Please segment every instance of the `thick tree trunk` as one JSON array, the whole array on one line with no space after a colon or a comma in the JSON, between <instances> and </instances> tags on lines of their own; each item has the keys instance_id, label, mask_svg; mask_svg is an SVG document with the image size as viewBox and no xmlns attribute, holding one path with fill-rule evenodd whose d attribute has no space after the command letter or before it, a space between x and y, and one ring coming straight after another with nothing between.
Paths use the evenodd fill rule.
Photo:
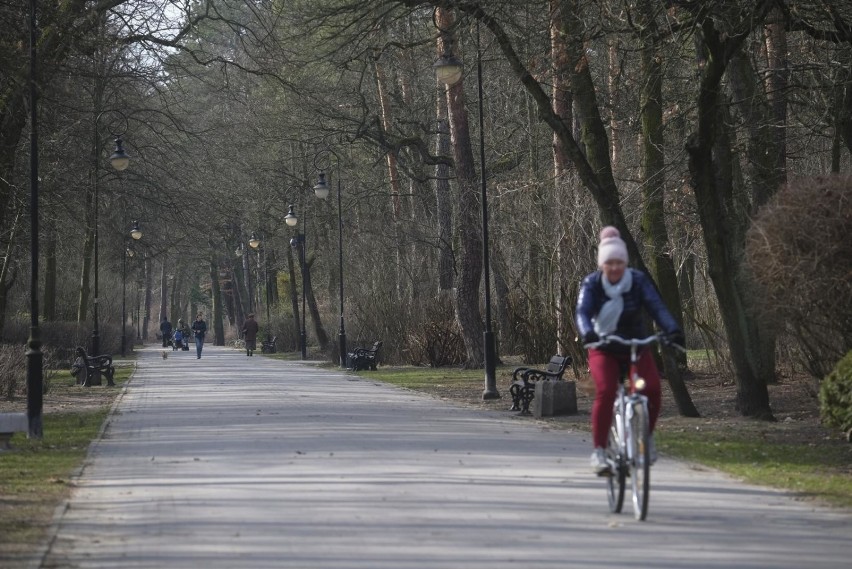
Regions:
<instances>
[{"instance_id":1,"label":"thick tree trunk","mask_svg":"<svg viewBox=\"0 0 852 569\"><path fill-rule=\"evenodd\" d=\"M658 285L663 299L683 330L683 319L676 273L671 253L665 221L665 166L662 99L662 56L656 42L657 32L653 6L649 0L641 0L639 12L641 77L640 109L641 137L641 179L643 191L642 225L649 267ZM699 414L688 392L675 357L663 357L664 372L673 394L679 413L684 416L696 418ZM685 356L681 363L686 366Z\"/></svg>"},{"instance_id":2,"label":"thick tree trunk","mask_svg":"<svg viewBox=\"0 0 852 569\"><path fill-rule=\"evenodd\" d=\"M481 210L478 198L478 189L467 112L465 105L463 79L447 89L447 104L449 112L450 131L453 144L456 178L459 186L458 223L461 249L460 260L460 271L457 277L455 298L456 316L462 332L467 352L466 368L480 368L484 365L483 323L479 305L482 270ZM436 15L439 29L450 29L454 20L446 10L438 9ZM442 35L442 42L450 39Z\"/></svg>"},{"instance_id":3,"label":"thick tree trunk","mask_svg":"<svg viewBox=\"0 0 852 569\"><path fill-rule=\"evenodd\" d=\"M737 382L737 407L741 415L773 420L769 402L766 373L759 364L761 360L761 330L758 321L748 311L751 301L747 284L740 265L743 244L741 237L745 231L742 216L737 214L736 196L732 195L730 186L725 187L723 178L717 179L717 171L728 180L732 179L731 165L725 151L730 149L717 148L719 119L724 115L720 112L720 84L729 59L746 35L736 35L723 40L709 17L703 24L704 40L710 54L703 69L697 108L699 130L688 139L687 148L695 195L703 231L710 275L718 298L719 308L726 331Z\"/></svg>"}]
</instances>

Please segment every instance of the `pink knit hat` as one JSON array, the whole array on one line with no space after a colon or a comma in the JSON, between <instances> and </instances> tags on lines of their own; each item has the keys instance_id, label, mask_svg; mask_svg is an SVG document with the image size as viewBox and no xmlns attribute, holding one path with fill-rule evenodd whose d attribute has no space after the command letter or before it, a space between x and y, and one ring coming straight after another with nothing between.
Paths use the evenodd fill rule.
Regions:
<instances>
[{"instance_id":1,"label":"pink knit hat","mask_svg":"<svg viewBox=\"0 0 852 569\"><path fill-rule=\"evenodd\" d=\"M619 259L628 264L628 255L625 242L620 237L620 233L617 228L610 226L605 226L600 233L600 242L598 246L598 266L602 266L606 261L614 259Z\"/></svg>"}]
</instances>

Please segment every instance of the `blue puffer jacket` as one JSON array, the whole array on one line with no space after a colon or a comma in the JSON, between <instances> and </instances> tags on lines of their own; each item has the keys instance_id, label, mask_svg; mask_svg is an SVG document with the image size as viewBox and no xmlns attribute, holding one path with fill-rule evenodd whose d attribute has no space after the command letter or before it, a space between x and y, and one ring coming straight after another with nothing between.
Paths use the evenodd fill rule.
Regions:
<instances>
[{"instance_id":1,"label":"blue puffer jacket","mask_svg":"<svg viewBox=\"0 0 852 569\"><path fill-rule=\"evenodd\" d=\"M632 274L632 285L630 290L624 294L624 308L614 334L627 338L642 338L647 336L643 320L642 310L644 307L666 334L680 333L680 328L676 321L664 304L652 281L641 271L629 268ZM585 277L581 284L576 311L576 324L580 338L595 330L593 322L607 298L602 283L603 274L600 270ZM607 351L619 352L630 351L626 346L614 345L605 347Z\"/></svg>"}]
</instances>

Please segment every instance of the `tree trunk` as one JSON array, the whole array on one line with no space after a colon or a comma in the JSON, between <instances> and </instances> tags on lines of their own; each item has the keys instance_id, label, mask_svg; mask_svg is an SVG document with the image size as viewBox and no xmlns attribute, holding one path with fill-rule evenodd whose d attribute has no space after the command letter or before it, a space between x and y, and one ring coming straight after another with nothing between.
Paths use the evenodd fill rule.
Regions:
<instances>
[{"instance_id":1,"label":"tree trunk","mask_svg":"<svg viewBox=\"0 0 852 569\"><path fill-rule=\"evenodd\" d=\"M455 303L456 315L464 340L467 353L466 368L480 368L484 366L483 325L479 304L482 273L482 253L481 214L467 112L465 105L464 78L447 89L447 104L449 112L450 131L453 144L456 177L459 188L458 223L461 249L459 274L456 283ZM453 17L447 10L437 9L436 14L438 27L443 30L451 29ZM449 37L442 32L441 42L449 41Z\"/></svg>"},{"instance_id":2,"label":"tree trunk","mask_svg":"<svg viewBox=\"0 0 852 569\"><path fill-rule=\"evenodd\" d=\"M11 288L13 287L17 277L17 272L16 265L13 261L13 252L15 248L16 236L20 228L20 222L22 214L21 210L18 210L14 218L6 246L4 251L5 255L0 263L0 331L2 331L6 321L8 294Z\"/></svg>"},{"instance_id":3,"label":"tree trunk","mask_svg":"<svg viewBox=\"0 0 852 569\"><path fill-rule=\"evenodd\" d=\"M143 264L144 268L144 314L142 334L143 341L147 341L149 336L149 328L151 316L151 311L153 303L153 287L152 260L150 256L145 255Z\"/></svg>"},{"instance_id":4,"label":"tree trunk","mask_svg":"<svg viewBox=\"0 0 852 569\"><path fill-rule=\"evenodd\" d=\"M296 278L295 265L293 257L293 248L288 249L287 258L287 262L290 287L290 296L292 312L294 317L294 335L293 337L296 342L294 349L299 349L298 343L301 335L300 321L300 311L298 299L298 292L296 286Z\"/></svg>"},{"instance_id":5,"label":"tree trunk","mask_svg":"<svg viewBox=\"0 0 852 569\"><path fill-rule=\"evenodd\" d=\"M643 197L642 225L649 267L657 282L662 298L683 330L683 318L676 275L665 222L665 166L662 99L662 55L656 42L657 32L653 6L649 0L641 0L637 19L641 30L640 39L641 82L640 105L641 141L641 177ZM670 386L679 412L682 416L697 417L699 413L691 399L675 357L663 357L663 363L665 376ZM685 366L686 360L684 356L681 363Z\"/></svg>"},{"instance_id":6,"label":"tree trunk","mask_svg":"<svg viewBox=\"0 0 852 569\"><path fill-rule=\"evenodd\" d=\"M79 290L77 317L77 322L81 323L86 321L88 317L90 286L90 278L92 267L92 258L94 247L94 232L93 191L90 185L86 190L85 209L85 233L83 246Z\"/></svg>"},{"instance_id":7,"label":"tree trunk","mask_svg":"<svg viewBox=\"0 0 852 569\"><path fill-rule=\"evenodd\" d=\"M571 91L570 76L564 33L566 25L562 11L562 0L550 0L552 64L553 80L553 111L566 124L573 124L573 96ZM567 299L565 285L572 277L567 260L573 252L569 250L567 237L571 229L560 215L560 229L557 239L556 303L557 337L556 354L565 355L572 340L568 333L573 319L574 310ZM558 197L563 193L567 185L566 179L571 163L564 144L554 132L553 139L553 164L555 192Z\"/></svg>"},{"instance_id":8,"label":"tree trunk","mask_svg":"<svg viewBox=\"0 0 852 569\"><path fill-rule=\"evenodd\" d=\"M388 171L388 177L390 184L390 191L393 216L396 250L396 291L398 300L404 298L403 289L404 245L404 236L401 230L402 216L401 188L398 171L396 153L389 152L385 155ZM392 121L390 100L386 92L384 71L380 62L379 57L375 57L375 70L382 128L386 133L390 131Z\"/></svg>"},{"instance_id":9,"label":"tree trunk","mask_svg":"<svg viewBox=\"0 0 852 569\"><path fill-rule=\"evenodd\" d=\"M304 264L305 273L304 277L305 285L305 290L304 292L311 317L315 334L321 350L325 352L328 350L330 343L329 337L323 326L320 313L316 301L313 290L311 278L311 267L313 263L306 260Z\"/></svg>"},{"instance_id":10,"label":"tree trunk","mask_svg":"<svg viewBox=\"0 0 852 569\"><path fill-rule=\"evenodd\" d=\"M715 288L721 315L726 330L737 382L737 407L741 415L773 420L769 402L766 373L757 363L763 359L760 353L761 326L748 312L751 301L745 279L740 270L743 243L741 237L745 231L743 216L737 215L735 197L716 175L731 177L731 166L726 155L716 144L719 137L718 124L720 117L720 84L730 57L747 34L730 35L723 41L711 18L706 18L703 24L704 42L710 54L702 71L697 109L698 119L698 132L691 135L687 143L690 170L693 180L693 187L703 231L710 275Z\"/></svg>"},{"instance_id":11,"label":"tree trunk","mask_svg":"<svg viewBox=\"0 0 852 569\"><path fill-rule=\"evenodd\" d=\"M790 71L787 56L787 38L783 13L777 5L770 13L765 28L765 39L768 73L766 77L766 89L767 97L771 110L772 122L770 139L773 143L774 151L774 168L777 173L778 185L786 183L786 143L787 121L787 97Z\"/></svg>"},{"instance_id":12,"label":"tree trunk","mask_svg":"<svg viewBox=\"0 0 852 569\"><path fill-rule=\"evenodd\" d=\"M443 163L436 166L436 178L435 183L438 235L438 244L439 258L438 262L439 290L452 290L454 283L455 273L452 243L452 202L451 189L449 181L449 166ZM450 136L446 108L447 101L445 97L438 97L438 115L436 149L439 156L450 156Z\"/></svg>"},{"instance_id":13,"label":"tree trunk","mask_svg":"<svg viewBox=\"0 0 852 569\"><path fill-rule=\"evenodd\" d=\"M168 317L168 281L167 270L168 258L164 253L160 260L161 261L160 294L160 307L158 317L158 323L161 322Z\"/></svg>"},{"instance_id":14,"label":"tree trunk","mask_svg":"<svg viewBox=\"0 0 852 569\"><path fill-rule=\"evenodd\" d=\"M57 245L55 224L47 224L45 231L46 236L44 249L45 265L44 276L45 274L43 302L43 314L44 320L48 322L56 320L56 304L58 271L57 267L56 248Z\"/></svg>"},{"instance_id":15,"label":"tree trunk","mask_svg":"<svg viewBox=\"0 0 852 569\"><path fill-rule=\"evenodd\" d=\"M215 254L211 254L209 269L211 281L212 311L209 326L214 330L214 346L225 346L223 309L221 290L219 282L219 269Z\"/></svg>"}]
</instances>

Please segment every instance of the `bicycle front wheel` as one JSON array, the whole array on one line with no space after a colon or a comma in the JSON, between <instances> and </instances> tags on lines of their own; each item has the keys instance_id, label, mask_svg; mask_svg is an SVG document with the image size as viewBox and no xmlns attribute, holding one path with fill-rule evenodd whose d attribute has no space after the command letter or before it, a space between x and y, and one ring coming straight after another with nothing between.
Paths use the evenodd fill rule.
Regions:
<instances>
[{"instance_id":1,"label":"bicycle front wheel","mask_svg":"<svg viewBox=\"0 0 852 569\"><path fill-rule=\"evenodd\" d=\"M650 486L650 468L649 423L647 409L640 401L633 404L633 411L630 420L630 434L629 443L631 447L631 478L633 494L632 499L633 503L634 515L637 520L642 521L646 519L648 509Z\"/></svg>"},{"instance_id":2,"label":"bicycle front wheel","mask_svg":"<svg viewBox=\"0 0 852 569\"><path fill-rule=\"evenodd\" d=\"M607 485L607 493L609 506L611 513L620 513L622 509L625 491L626 481L626 461L622 449L621 441L623 440L624 429L618 427L621 419L617 409L613 417L608 439L608 445L606 451L607 458L612 466L612 470L606 481Z\"/></svg>"}]
</instances>

